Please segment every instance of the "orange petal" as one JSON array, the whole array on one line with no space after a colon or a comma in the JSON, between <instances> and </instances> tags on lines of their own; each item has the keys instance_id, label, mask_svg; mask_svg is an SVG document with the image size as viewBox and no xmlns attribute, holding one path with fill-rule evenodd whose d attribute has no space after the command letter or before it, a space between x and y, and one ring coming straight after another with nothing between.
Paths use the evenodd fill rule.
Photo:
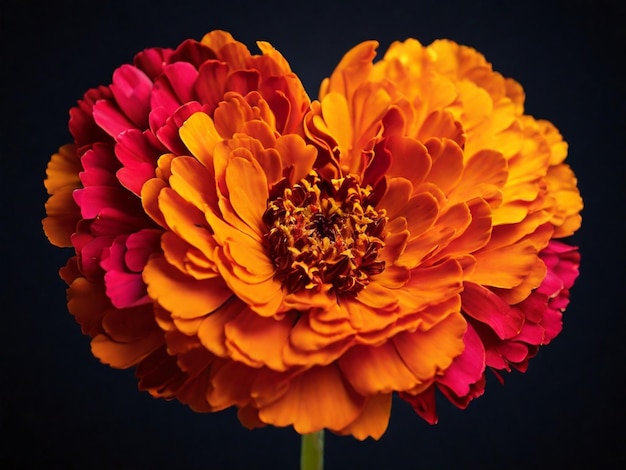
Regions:
<instances>
[{"instance_id":1,"label":"orange petal","mask_svg":"<svg viewBox=\"0 0 626 470\"><path fill-rule=\"evenodd\" d=\"M205 217L203 213L184 199L170 188L163 188L160 192L158 198L159 207L165 221L170 230L187 242L201 251L209 259L213 258L213 253L215 246L215 242L211 233L207 226Z\"/></svg>"},{"instance_id":2,"label":"orange petal","mask_svg":"<svg viewBox=\"0 0 626 470\"><path fill-rule=\"evenodd\" d=\"M356 391L363 395L371 395L379 393L390 393L394 391L404 391L415 387L419 382L413 373L407 368L392 342L389 341L380 346L376 347L358 345L351 348L339 359L338 364L344 375Z\"/></svg>"},{"instance_id":3,"label":"orange petal","mask_svg":"<svg viewBox=\"0 0 626 470\"><path fill-rule=\"evenodd\" d=\"M409 180L399 177L389 179L386 192L382 197L377 206L379 208L384 208L387 212L387 216L391 219L404 215L400 211L408 201L413 191L413 187Z\"/></svg>"},{"instance_id":4,"label":"orange petal","mask_svg":"<svg viewBox=\"0 0 626 470\"><path fill-rule=\"evenodd\" d=\"M279 152L285 168L293 167L289 180L290 184L292 185L301 180L312 170L314 162L317 157L317 151L315 147L311 145L307 145L301 137L294 134L282 136L276 141L276 148Z\"/></svg>"},{"instance_id":5,"label":"orange petal","mask_svg":"<svg viewBox=\"0 0 626 470\"><path fill-rule=\"evenodd\" d=\"M460 179L463 171L463 152L456 142L448 139L433 139L426 142L426 146L431 156L433 163L430 171L427 177L427 181L434 184L447 194L454 188Z\"/></svg>"},{"instance_id":6,"label":"orange petal","mask_svg":"<svg viewBox=\"0 0 626 470\"><path fill-rule=\"evenodd\" d=\"M261 421L279 427L293 425L298 434L303 434L320 431L325 428L338 431L346 427L356 419L365 407L366 398L358 395L345 383L339 370L334 364L324 367L315 367L304 372L291 380L287 392L275 401L259 409L259 417Z\"/></svg>"},{"instance_id":7,"label":"orange petal","mask_svg":"<svg viewBox=\"0 0 626 470\"><path fill-rule=\"evenodd\" d=\"M346 97L351 98L357 86L361 84L367 77L372 67L372 61L376 55L376 50L378 46L378 42L374 41L364 41L349 50L343 57L329 78L324 81L320 89L319 95L320 99L324 98L328 92L336 92L341 94Z\"/></svg>"},{"instance_id":8,"label":"orange petal","mask_svg":"<svg viewBox=\"0 0 626 470\"><path fill-rule=\"evenodd\" d=\"M213 169L213 151L217 143L223 140L216 128L213 119L203 112L197 112L188 118L183 124L179 130L179 134L181 139L185 145L190 151L206 168Z\"/></svg>"},{"instance_id":9,"label":"orange petal","mask_svg":"<svg viewBox=\"0 0 626 470\"><path fill-rule=\"evenodd\" d=\"M260 236L264 234L265 227L262 217L265 210L268 198L268 183L264 172L260 165L254 160L249 161L243 158L233 158L229 163L226 170L226 182L230 197L230 201L234 209L242 220L256 233Z\"/></svg>"},{"instance_id":10,"label":"orange petal","mask_svg":"<svg viewBox=\"0 0 626 470\"><path fill-rule=\"evenodd\" d=\"M226 345L225 325L231 320L235 318L242 310L246 309L246 304L233 297L219 308L210 314L203 318L197 332L198 339L205 348L220 357L228 357L228 349Z\"/></svg>"},{"instance_id":11,"label":"orange petal","mask_svg":"<svg viewBox=\"0 0 626 470\"><path fill-rule=\"evenodd\" d=\"M176 157L171 164L171 169L172 175L169 180L170 185L182 199L191 203L202 212L207 204L213 208L217 208L217 195L215 179L213 168L208 168L203 165L196 159L189 157Z\"/></svg>"},{"instance_id":12,"label":"orange petal","mask_svg":"<svg viewBox=\"0 0 626 470\"><path fill-rule=\"evenodd\" d=\"M429 172L431 167L431 159L425 146L415 139L404 137L399 137L393 136L385 141L385 145L392 155L391 165L386 174L390 177L403 177L408 178L415 188L424 179Z\"/></svg>"},{"instance_id":13,"label":"orange petal","mask_svg":"<svg viewBox=\"0 0 626 470\"><path fill-rule=\"evenodd\" d=\"M467 328L466 322L462 315L457 312L449 316L427 331L416 330L412 333L406 332L396 335L392 340L400 356L406 365L420 381L426 382L448 368L454 358L461 354L464 348L463 337Z\"/></svg>"},{"instance_id":14,"label":"orange petal","mask_svg":"<svg viewBox=\"0 0 626 470\"><path fill-rule=\"evenodd\" d=\"M45 207L47 217L43 219L42 223L44 232L51 244L60 247L72 247L71 235L77 231L76 227L81 218L80 210L74 200L73 195L74 188L68 187L57 190L46 202Z\"/></svg>"},{"instance_id":15,"label":"orange petal","mask_svg":"<svg viewBox=\"0 0 626 470\"><path fill-rule=\"evenodd\" d=\"M219 411L232 406L237 406L241 407L249 404L251 400L250 393L253 383L256 378L258 371L244 364L230 360L217 358L211 369L209 382L211 386L206 396L207 400L214 411Z\"/></svg>"},{"instance_id":16,"label":"orange petal","mask_svg":"<svg viewBox=\"0 0 626 470\"><path fill-rule=\"evenodd\" d=\"M108 335L101 334L93 338L91 342L91 349L94 356L104 363L114 368L125 369L133 366L137 364L144 358L163 344L163 333L156 331L138 340L126 343L113 341Z\"/></svg>"},{"instance_id":17,"label":"orange petal","mask_svg":"<svg viewBox=\"0 0 626 470\"><path fill-rule=\"evenodd\" d=\"M284 371L288 368L283 361L281 353L288 339L294 320L294 315L287 315L279 320L263 317L248 309L240 312L225 325L226 344L233 359L255 367L265 366L278 371Z\"/></svg>"},{"instance_id":18,"label":"orange petal","mask_svg":"<svg viewBox=\"0 0 626 470\"><path fill-rule=\"evenodd\" d=\"M466 163L461 180L450 194L450 198L455 201L464 201L479 197L489 200L497 194L506 181L508 174L506 161L500 152L489 150L481 150L470 158Z\"/></svg>"},{"instance_id":19,"label":"orange petal","mask_svg":"<svg viewBox=\"0 0 626 470\"><path fill-rule=\"evenodd\" d=\"M439 207L436 199L428 193L421 193L410 199L400 212L407 219L407 227L410 233L411 238L419 235L423 233L432 226L439 212Z\"/></svg>"},{"instance_id":20,"label":"orange petal","mask_svg":"<svg viewBox=\"0 0 626 470\"><path fill-rule=\"evenodd\" d=\"M354 137L353 132L352 121L346 98L344 95L337 93L330 93L321 100L321 107L323 118L328 129L337 142L343 158L348 159Z\"/></svg>"},{"instance_id":21,"label":"orange petal","mask_svg":"<svg viewBox=\"0 0 626 470\"><path fill-rule=\"evenodd\" d=\"M148 262L143 273L143 278L147 286L148 293L151 298L158 301L164 308L171 312L173 317L178 317L184 319L190 319L202 316L214 311L230 298L233 294L221 278L215 278L203 280L196 280L182 273L165 261L164 256L153 256Z\"/></svg>"},{"instance_id":22,"label":"orange petal","mask_svg":"<svg viewBox=\"0 0 626 470\"><path fill-rule=\"evenodd\" d=\"M402 289L408 297L412 299L413 311L416 311L428 305L434 305L450 298L458 294L462 289L462 284L463 272L459 263L452 258L440 264L426 268L419 268L412 271L411 278L406 285L406 289Z\"/></svg>"},{"instance_id":23,"label":"orange petal","mask_svg":"<svg viewBox=\"0 0 626 470\"><path fill-rule=\"evenodd\" d=\"M81 183L79 174L83 169L74 144L68 144L59 148L58 152L52 155L46 169L46 178L44 181L44 185L49 195L51 195L63 188L70 187L74 189L80 187Z\"/></svg>"},{"instance_id":24,"label":"orange petal","mask_svg":"<svg viewBox=\"0 0 626 470\"><path fill-rule=\"evenodd\" d=\"M476 260L476 264L470 278L474 283L490 286L504 288L510 288L520 284L533 268L537 255L537 251L530 240L523 240L523 241L510 245L487 251L482 251L475 253Z\"/></svg>"},{"instance_id":25,"label":"orange petal","mask_svg":"<svg viewBox=\"0 0 626 470\"><path fill-rule=\"evenodd\" d=\"M392 401L392 394L378 394L368 397L365 407L359 417L348 426L340 431L339 434L346 435L351 434L357 439L364 440L368 437L378 440L383 435L387 428L391 411Z\"/></svg>"},{"instance_id":26,"label":"orange petal","mask_svg":"<svg viewBox=\"0 0 626 470\"><path fill-rule=\"evenodd\" d=\"M158 197L161 190L167 187L167 183L160 178L152 178L144 183L141 189L141 197L142 205L147 215L158 224L163 227L167 227L167 226L160 208L159 209Z\"/></svg>"}]
</instances>

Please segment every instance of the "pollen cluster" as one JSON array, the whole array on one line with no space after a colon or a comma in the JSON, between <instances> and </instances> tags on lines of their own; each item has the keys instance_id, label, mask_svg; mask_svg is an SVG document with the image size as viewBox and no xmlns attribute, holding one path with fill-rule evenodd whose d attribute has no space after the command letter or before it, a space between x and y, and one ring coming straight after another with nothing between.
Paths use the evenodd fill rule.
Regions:
<instances>
[{"instance_id":1,"label":"pollen cluster","mask_svg":"<svg viewBox=\"0 0 626 470\"><path fill-rule=\"evenodd\" d=\"M386 263L378 258L379 251L384 245L385 228L387 220L385 209L377 210L371 204L371 186L362 187L353 176L329 180L323 179L314 171L291 187L286 186L286 180L281 181L274 189L263 218L268 230L266 235L268 253L276 269L276 278L282 281L287 291L294 292L303 289L313 289L329 283L337 295L356 294L369 284L371 276L382 273Z\"/></svg>"}]
</instances>

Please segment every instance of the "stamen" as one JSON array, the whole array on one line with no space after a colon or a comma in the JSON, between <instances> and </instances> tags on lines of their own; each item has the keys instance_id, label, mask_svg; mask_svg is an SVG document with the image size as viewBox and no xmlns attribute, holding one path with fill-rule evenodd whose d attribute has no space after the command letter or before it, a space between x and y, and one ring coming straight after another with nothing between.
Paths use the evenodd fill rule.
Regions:
<instances>
[{"instance_id":1,"label":"stamen","mask_svg":"<svg viewBox=\"0 0 626 470\"><path fill-rule=\"evenodd\" d=\"M356 295L369 284L371 276L383 273L386 263L377 257L383 246L387 219L385 210L378 211L366 202L371 199L372 187L361 187L356 179L350 176L329 181L322 179L316 172L312 172L291 188L282 180L274 186L263 219L268 229L265 235L268 253L276 270L275 277L283 282L283 286L288 292L319 288L323 284L330 284L337 295Z\"/></svg>"}]
</instances>

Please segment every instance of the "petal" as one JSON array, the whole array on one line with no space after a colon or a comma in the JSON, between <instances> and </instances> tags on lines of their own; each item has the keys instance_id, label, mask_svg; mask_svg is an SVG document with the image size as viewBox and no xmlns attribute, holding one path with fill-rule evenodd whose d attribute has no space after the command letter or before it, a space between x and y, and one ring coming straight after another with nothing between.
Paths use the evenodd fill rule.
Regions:
<instances>
[{"instance_id":1,"label":"petal","mask_svg":"<svg viewBox=\"0 0 626 470\"><path fill-rule=\"evenodd\" d=\"M213 150L216 144L222 140L222 139L215 126L213 119L203 112L199 112L190 116L183 124L179 130L180 139L195 157L209 170L213 170Z\"/></svg>"},{"instance_id":2,"label":"petal","mask_svg":"<svg viewBox=\"0 0 626 470\"><path fill-rule=\"evenodd\" d=\"M143 129L147 128L148 124L147 120L150 108L150 96L152 89L152 81L142 71L135 67L127 64L115 69L110 87L117 103L126 116L130 118L137 127Z\"/></svg>"},{"instance_id":3,"label":"petal","mask_svg":"<svg viewBox=\"0 0 626 470\"><path fill-rule=\"evenodd\" d=\"M460 312L448 316L427 331L404 332L394 336L392 340L402 360L419 381L426 383L448 368L455 357L459 356L464 350L463 337L467 329L467 324Z\"/></svg>"},{"instance_id":4,"label":"petal","mask_svg":"<svg viewBox=\"0 0 626 470\"><path fill-rule=\"evenodd\" d=\"M148 287L148 293L152 299L156 300L166 309L171 312L173 317L178 317L184 319L191 319L209 314L225 303L233 294L221 278L215 278L203 280L196 280L185 275L165 261L164 256L153 256L145 267L143 274L144 281ZM182 303L181 299L186 299Z\"/></svg>"},{"instance_id":5,"label":"petal","mask_svg":"<svg viewBox=\"0 0 626 470\"><path fill-rule=\"evenodd\" d=\"M337 366L330 365L325 367L314 367L293 378L290 382L286 393L275 401L259 409L259 417L261 421L279 427L292 425L298 434L305 434L319 431L325 428L338 431L346 427L356 419L365 407L366 398L358 395L345 383Z\"/></svg>"},{"instance_id":6,"label":"petal","mask_svg":"<svg viewBox=\"0 0 626 470\"><path fill-rule=\"evenodd\" d=\"M463 291L461 294L463 311L472 317L484 323L488 324L501 339L511 338L517 335L521 330L524 320L524 318L517 309L513 309L497 295L488 289L480 285L473 282L465 282Z\"/></svg>"},{"instance_id":7,"label":"petal","mask_svg":"<svg viewBox=\"0 0 626 470\"><path fill-rule=\"evenodd\" d=\"M445 386L458 396L463 397L470 393L471 386L479 381L483 375L485 368L485 350L480 338L472 326L468 323L468 327L463 339L465 346L463 353L455 358L451 365L445 372L441 378L437 379L438 383Z\"/></svg>"},{"instance_id":8,"label":"petal","mask_svg":"<svg viewBox=\"0 0 626 470\"><path fill-rule=\"evenodd\" d=\"M95 336L91 342L91 349L93 354L104 363L114 368L125 369L134 366L155 350L162 345L163 341L162 333L155 332L136 341L125 343L116 342L112 340L106 335L103 334Z\"/></svg>"},{"instance_id":9,"label":"petal","mask_svg":"<svg viewBox=\"0 0 626 470\"><path fill-rule=\"evenodd\" d=\"M537 258L537 250L530 240L525 240L511 245L489 250L489 245L481 251L475 253L476 261L476 265L470 279L475 283L494 287L509 288L519 285L527 276L532 269Z\"/></svg>"},{"instance_id":10,"label":"petal","mask_svg":"<svg viewBox=\"0 0 626 470\"><path fill-rule=\"evenodd\" d=\"M344 375L356 391L363 395L372 395L380 393L390 393L394 391L403 391L411 389L420 382L405 364L392 342L389 341L378 347L364 346L356 346L349 349L338 361L339 366Z\"/></svg>"},{"instance_id":11,"label":"petal","mask_svg":"<svg viewBox=\"0 0 626 470\"><path fill-rule=\"evenodd\" d=\"M217 356L228 357L228 349L226 345L225 325L231 320L237 317L241 311L246 310L246 304L233 297L227 301L219 308L204 318L197 331L197 335L202 345Z\"/></svg>"},{"instance_id":12,"label":"petal","mask_svg":"<svg viewBox=\"0 0 626 470\"><path fill-rule=\"evenodd\" d=\"M261 237L264 233L265 225L262 219L263 214L266 208L268 197L268 186L264 171L258 163L254 160L249 161L243 158L236 157L231 160L226 170L226 181L230 197L230 201L233 207L239 216L255 233Z\"/></svg>"},{"instance_id":13,"label":"petal","mask_svg":"<svg viewBox=\"0 0 626 470\"><path fill-rule=\"evenodd\" d=\"M345 435L352 434L356 439L365 440L368 436L377 440L383 435L387 428L391 411L392 401L392 394L378 394L368 397L365 407L359 417L348 426L340 431L339 434Z\"/></svg>"},{"instance_id":14,"label":"petal","mask_svg":"<svg viewBox=\"0 0 626 470\"><path fill-rule=\"evenodd\" d=\"M281 352L286 343L294 321L294 315L288 315L280 319L262 317L248 309L241 312L225 325L226 343L233 359L246 363L254 367L265 366L278 371L284 371L288 368L283 361Z\"/></svg>"}]
</instances>

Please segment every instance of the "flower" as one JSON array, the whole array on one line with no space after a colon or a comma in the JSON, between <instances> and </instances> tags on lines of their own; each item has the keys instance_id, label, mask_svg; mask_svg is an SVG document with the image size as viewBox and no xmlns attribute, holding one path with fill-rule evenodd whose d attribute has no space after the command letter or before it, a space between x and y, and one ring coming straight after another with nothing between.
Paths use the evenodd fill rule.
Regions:
<instances>
[{"instance_id":1,"label":"flower","mask_svg":"<svg viewBox=\"0 0 626 470\"><path fill-rule=\"evenodd\" d=\"M45 232L52 244L76 250L60 274L68 284L68 308L91 340L92 354L115 368L135 367L140 387L156 397L175 398L197 411L216 411L235 406L245 427L290 426L302 434L328 429L339 434L379 438L386 430L394 391L429 422L436 422L435 388L460 408L484 392L486 370L525 370L530 358L561 331L561 315L578 272L578 250L556 240L578 230L582 205L573 172L563 162L568 148L553 124L524 115L522 86L494 72L481 54L447 40L424 47L414 40L393 44L381 60L373 64L377 43L368 40L349 51L321 87L319 100L311 102L286 60L266 42L258 42L262 55L254 55L224 31L212 31L199 42L188 40L175 49L147 49L114 72L111 85L90 90L70 113L70 127L75 143L61 147L48 163Z\"/></svg>"},{"instance_id":2,"label":"flower","mask_svg":"<svg viewBox=\"0 0 626 470\"><path fill-rule=\"evenodd\" d=\"M312 103L312 113L307 116L307 132L329 158L339 162L343 171L366 174L376 165L379 175L385 174L388 195L392 190L402 194L402 201L431 194L438 204L429 227L421 233L412 230L402 256L410 258L413 272L454 259L463 267L460 311L467 323L464 352L456 357L448 369L437 374L426 391L404 390L400 393L428 422L436 423L435 386L452 402L462 408L484 391L486 366L494 370L526 369L529 358L558 334L561 328L561 315L578 272L579 257L577 249L553 240L571 235L580 227L582 204L573 172L564 162L568 148L557 129L549 122L523 114L524 91L518 83L495 72L483 56L471 48L443 39L425 47L413 39L392 44L381 60L372 64L377 42L364 42L347 53L331 76L322 83L319 103Z\"/></svg>"}]
</instances>

